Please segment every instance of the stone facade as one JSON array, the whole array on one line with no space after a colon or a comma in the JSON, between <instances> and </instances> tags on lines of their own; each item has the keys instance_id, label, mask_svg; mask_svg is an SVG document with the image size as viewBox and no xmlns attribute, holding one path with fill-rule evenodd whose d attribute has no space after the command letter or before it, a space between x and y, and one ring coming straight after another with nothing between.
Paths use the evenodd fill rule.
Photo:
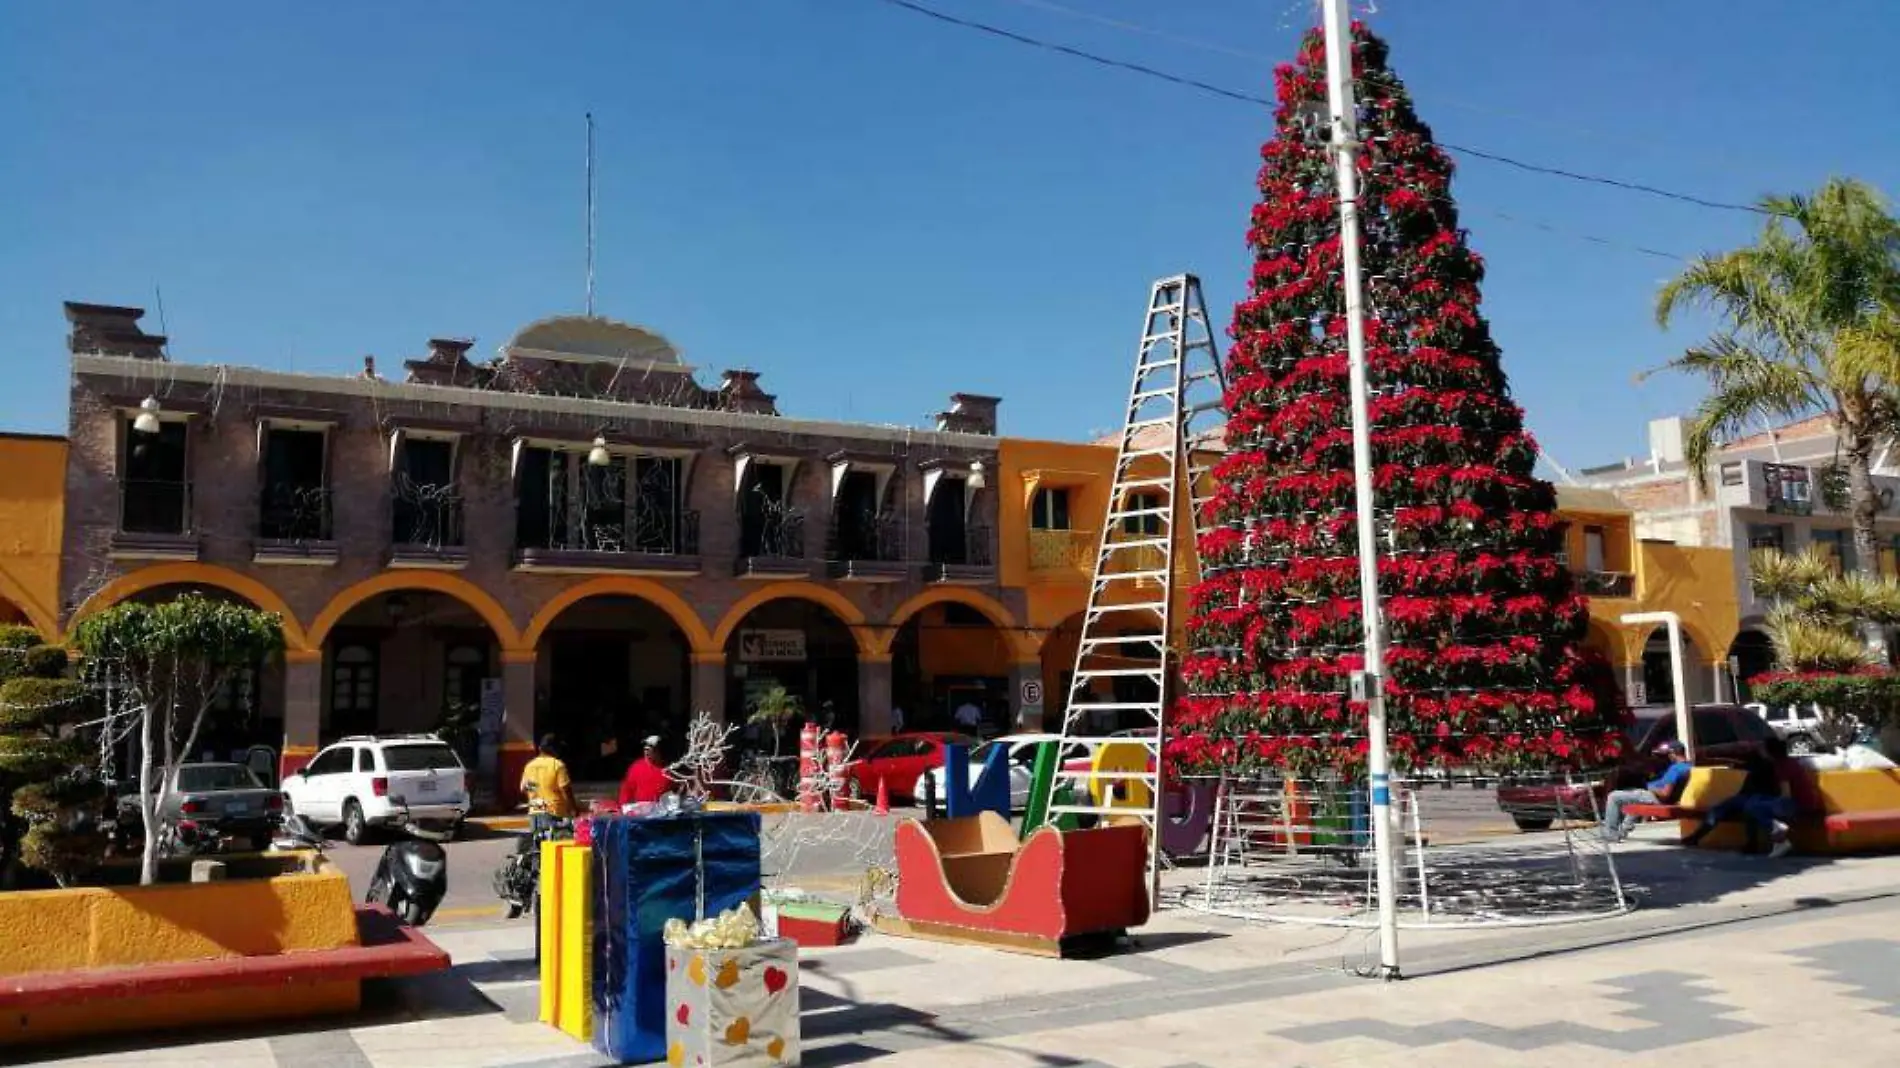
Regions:
<instances>
[{"instance_id":1,"label":"stone facade","mask_svg":"<svg viewBox=\"0 0 1900 1068\"><path fill-rule=\"evenodd\" d=\"M933 430L786 419L749 370L726 371L717 388L703 388L658 334L604 320L552 319L524 328L493 362L473 363L465 340L433 339L427 357L407 362L407 382L386 381L368 364L360 377L324 376L171 362L157 339L138 331L139 309L71 304L73 368L61 589L63 623L145 589L188 585L217 586L286 615L288 651L281 688L289 754L314 746L327 632L361 598L400 587L445 592L481 609L487 596L509 705L507 740L518 750L532 735L531 717L519 715L550 608L580 587L649 593L678 622L690 648L693 705L723 708L724 646L743 608L775 600L806 600L843 619L859 646L860 727L877 734L888 717L891 646L898 627L930 602L972 606L1004 634L1012 659L993 668L1004 677L1036 673L1035 643L1014 622L1027 617L1023 592L996 584L997 490L980 486L997 461L997 399L959 393ZM517 540L522 449L560 452L577 472L598 447L615 457L673 457L683 480L682 512L696 513L696 545L671 544L664 558L633 552L545 553L530 560ZM397 459L411 439L452 443L454 497L463 535L414 546L397 537ZM324 434L322 521L289 540L260 525L267 495L266 440L279 429ZM740 478L765 465L781 470L786 507L805 517L802 557L743 560ZM128 458L160 437L132 428L142 410L184 441L185 461L181 505L128 524ZM876 475L892 549L873 567L854 568L839 546L868 544L849 533L838 495L853 471ZM931 493L965 493L966 552L933 565Z\"/></svg>"}]
</instances>

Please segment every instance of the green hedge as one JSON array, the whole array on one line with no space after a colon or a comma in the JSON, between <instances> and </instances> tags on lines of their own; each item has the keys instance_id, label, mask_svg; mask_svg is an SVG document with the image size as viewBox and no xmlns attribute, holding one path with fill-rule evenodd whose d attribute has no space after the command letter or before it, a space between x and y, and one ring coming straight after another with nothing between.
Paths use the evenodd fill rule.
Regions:
<instances>
[{"instance_id":1,"label":"green hedge","mask_svg":"<svg viewBox=\"0 0 1900 1068\"><path fill-rule=\"evenodd\" d=\"M1750 693L1756 701L1775 706L1815 704L1833 713L1851 715L1865 722L1876 723L1900 721L1900 675L1885 669L1869 668L1853 672L1771 673L1749 680Z\"/></svg>"}]
</instances>

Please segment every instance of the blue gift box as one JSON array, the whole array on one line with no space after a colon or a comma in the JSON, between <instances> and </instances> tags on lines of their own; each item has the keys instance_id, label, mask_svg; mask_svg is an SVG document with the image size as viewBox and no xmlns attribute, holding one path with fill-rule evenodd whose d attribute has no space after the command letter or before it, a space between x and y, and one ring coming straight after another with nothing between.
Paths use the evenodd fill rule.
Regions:
<instances>
[{"instance_id":1,"label":"blue gift box","mask_svg":"<svg viewBox=\"0 0 1900 1068\"><path fill-rule=\"evenodd\" d=\"M753 813L718 813L647 819L618 817L596 819L593 830L594 890L594 939L592 949L593 1046L625 1065L659 1060L665 1056L666 952L661 933L668 919L691 923L755 900L760 891L760 817Z\"/></svg>"}]
</instances>

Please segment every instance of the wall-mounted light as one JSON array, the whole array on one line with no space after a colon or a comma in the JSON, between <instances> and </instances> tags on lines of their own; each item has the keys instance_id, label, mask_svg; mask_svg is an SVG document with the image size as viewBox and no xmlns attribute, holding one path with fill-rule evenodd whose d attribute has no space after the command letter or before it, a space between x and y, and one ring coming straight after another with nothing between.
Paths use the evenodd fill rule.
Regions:
<instances>
[{"instance_id":1,"label":"wall-mounted light","mask_svg":"<svg viewBox=\"0 0 1900 1068\"><path fill-rule=\"evenodd\" d=\"M162 408L155 397L149 396L139 404L139 412L133 423L133 430L143 434L155 434L159 432L161 424L158 414Z\"/></svg>"},{"instance_id":2,"label":"wall-mounted light","mask_svg":"<svg viewBox=\"0 0 1900 1068\"><path fill-rule=\"evenodd\" d=\"M973 490L980 490L986 486L985 468L981 461L973 461L970 466L967 482L969 488Z\"/></svg>"},{"instance_id":3,"label":"wall-mounted light","mask_svg":"<svg viewBox=\"0 0 1900 1068\"><path fill-rule=\"evenodd\" d=\"M604 467L611 465L612 457L608 448L608 444L604 436L597 436L593 441L592 446L587 457L587 461L591 466Z\"/></svg>"}]
</instances>

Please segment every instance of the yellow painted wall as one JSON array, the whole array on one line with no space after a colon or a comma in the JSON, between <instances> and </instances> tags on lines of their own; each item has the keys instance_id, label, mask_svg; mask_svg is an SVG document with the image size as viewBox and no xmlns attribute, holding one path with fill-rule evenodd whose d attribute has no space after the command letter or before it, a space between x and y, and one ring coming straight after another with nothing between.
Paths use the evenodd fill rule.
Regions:
<instances>
[{"instance_id":1,"label":"yellow painted wall","mask_svg":"<svg viewBox=\"0 0 1900 1068\"><path fill-rule=\"evenodd\" d=\"M63 439L0 434L0 507L0 623L15 613L40 631L50 641L58 637L59 576L63 522L65 468L67 445Z\"/></svg>"}]
</instances>

